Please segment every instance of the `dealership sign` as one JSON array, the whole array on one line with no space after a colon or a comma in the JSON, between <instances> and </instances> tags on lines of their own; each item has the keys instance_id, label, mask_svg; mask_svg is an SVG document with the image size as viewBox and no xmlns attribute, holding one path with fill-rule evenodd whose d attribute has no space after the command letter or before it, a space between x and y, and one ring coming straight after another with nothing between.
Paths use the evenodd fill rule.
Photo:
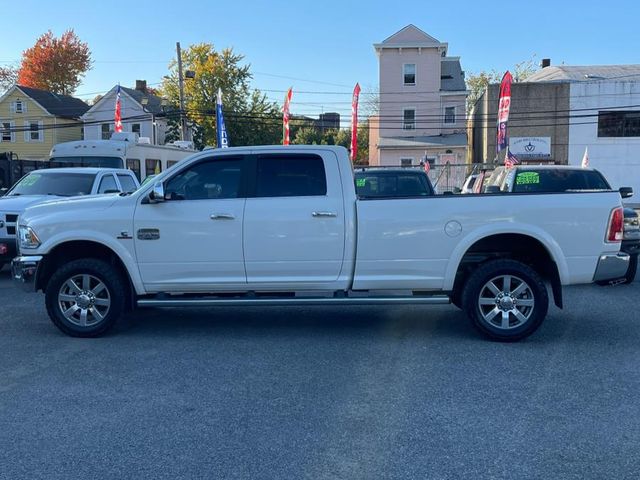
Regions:
<instances>
[{"instance_id":1,"label":"dealership sign","mask_svg":"<svg viewBox=\"0 0 640 480\"><path fill-rule=\"evenodd\" d=\"M510 152L519 158L525 159L538 158L546 159L551 157L551 137L511 137L509 140L509 146Z\"/></svg>"}]
</instances>

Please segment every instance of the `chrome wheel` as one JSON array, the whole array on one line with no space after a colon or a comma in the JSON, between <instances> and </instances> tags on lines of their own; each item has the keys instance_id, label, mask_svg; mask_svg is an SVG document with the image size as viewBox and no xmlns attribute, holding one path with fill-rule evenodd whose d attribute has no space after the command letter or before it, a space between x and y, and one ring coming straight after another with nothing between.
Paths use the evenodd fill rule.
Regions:
<instances>
[{"instance_id":1,"label":"chrome wheel","mask_svg":"<svg viewBox=\"0 0 640 480\"><path fill-rule=\"evenodd\" d=\"M533 314L535 301L531 287L519 277L511 275L501 275L491 279L481 288L478 303L481 315L485 321L494 327L505 330L516 328L527 322Z\"/></svg>"},{"instance_id":2,"label":"chrome wheel","mask_svg":"<svg viewBox=\"0 0 640 480\"><path fill-rule=\"evenodd\" d=\"M83 327L93 326L104 320L110 310L111 304L111 299L109 291L104 283L99 279L94 276L86 274L78 274L70 278L62 284L58 294L58 304L61 312L67 320L75 325Z\"/></svg>"}]
</instances>

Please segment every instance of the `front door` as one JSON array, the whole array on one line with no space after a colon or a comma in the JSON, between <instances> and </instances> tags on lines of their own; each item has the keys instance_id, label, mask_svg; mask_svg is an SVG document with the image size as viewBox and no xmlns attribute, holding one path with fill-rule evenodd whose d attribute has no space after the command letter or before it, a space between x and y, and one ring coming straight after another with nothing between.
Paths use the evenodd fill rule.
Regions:
<instances>
[{"instance_id":1,"label":"front door","mask_svg":"<svg viewBox=\"0 0 640 480\"><path fill-rule=\"evenodd\" d=\"M134 223L135 243L140 272L145 287L150 291L206 291L231 288L246 283L242 240L244 207L245 207L243 172L244 158L240 156L220 156L203 159L178 171L164 183L166 201L137 205Z\"/></svg>"},{"instance_id":2,"label":"front door","mask_svg":"<svg viewBox=\"0 0 640 480\"><path fill-rule=\"evenodd\" d=\"M341 273L345 246L345 219L342 190L337 158L334 154L325 152L322 156L317 154L283 153L258 155L253 161L254 181L246 205L244 223L244 246L247 281L254 288L272 288L323 284L336 281Z\"/></svg>"}]
</instances>

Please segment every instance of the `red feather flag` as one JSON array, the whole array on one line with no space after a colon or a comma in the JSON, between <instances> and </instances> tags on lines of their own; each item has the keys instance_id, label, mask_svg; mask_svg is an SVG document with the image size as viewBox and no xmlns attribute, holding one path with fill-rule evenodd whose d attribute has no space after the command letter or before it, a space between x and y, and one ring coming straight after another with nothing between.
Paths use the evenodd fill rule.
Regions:
<instances>
[{"instance_id":1,"label":"red feather flag","mask_svg":"<svg viewBox=\"0 0 640 480\"><path fill-rule=\"evenodd\" d=\"M115 108L115 132L122 132L121 109L121 100L120 87L118 84L117 92Z\"/></svg>"},{"instance_id":2,"label":"red feather flag","mask_svg":"<svg viewBox=\"0 0 640 480\"><path fill-rule=\"evenodd\" d=\"M292 86L286 94L283 109L283 145L290 145L289 132L289 114L290 104L292 97Z\"/></svg>"},{"instance_id":3,"label":"red feather flag","mask_svg":"<svg viewBox=\"0 0 640 480\"><path fill-rule=\"evenodd\" d=\"M351 130L351 152L350 154L352 162L355 162L357 157L357 139L358 117L358 106L359 96L361 89L357 82L353 90L352 103Z\"/></svg>"}]
</instances>

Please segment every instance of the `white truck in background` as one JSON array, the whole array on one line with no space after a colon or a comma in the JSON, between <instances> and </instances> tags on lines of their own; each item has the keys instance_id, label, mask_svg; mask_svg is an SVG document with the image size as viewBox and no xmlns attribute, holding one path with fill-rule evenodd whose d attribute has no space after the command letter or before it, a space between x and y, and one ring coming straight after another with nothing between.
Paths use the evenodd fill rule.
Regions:
<instances>
[{"instance_id":1,"label":"white truck in background","mask_svg":"<svg viewBox=\"0 0 640 480\"><path fill-rule=\"evenodd\" d=\"M562 285L584 284L618 277L627 270L629 255L620 252L623 219L620 193L613 191L542 194L455 195L358 197L351 163L345 148L324 146L268 146L204 150L157 176L150 184L129 195L80 199L29 208L19 220L19 256L12 262L13 281L28 290L44 291L48 314L55 325L70 336L90 337L106 333L127 310L148 306L186 307L190 306L314 304L329 305L418 303L431 304L453 303L463 308L477 329L494 340L513 341L527 337L539 327L548 312L548 285L558 306L562 307Z\"/></svg>"},{"instance_id":2,"label":"white truck in background","mask_svg":"<svg viewBox=\"0 0 640 480\"><path fill-rule=\"evenodd\" d=\"M184 158L194 153L193 145L188 142L174 142L174 144L160 145L150 145L149 139L130 132L112 133L111 140L85 140L66 142L54 145L50 153L50 167L91 167L124 168L133 171L141 183L148 175L156 175L164 171Z\"/></svg>"}]
</instances>

